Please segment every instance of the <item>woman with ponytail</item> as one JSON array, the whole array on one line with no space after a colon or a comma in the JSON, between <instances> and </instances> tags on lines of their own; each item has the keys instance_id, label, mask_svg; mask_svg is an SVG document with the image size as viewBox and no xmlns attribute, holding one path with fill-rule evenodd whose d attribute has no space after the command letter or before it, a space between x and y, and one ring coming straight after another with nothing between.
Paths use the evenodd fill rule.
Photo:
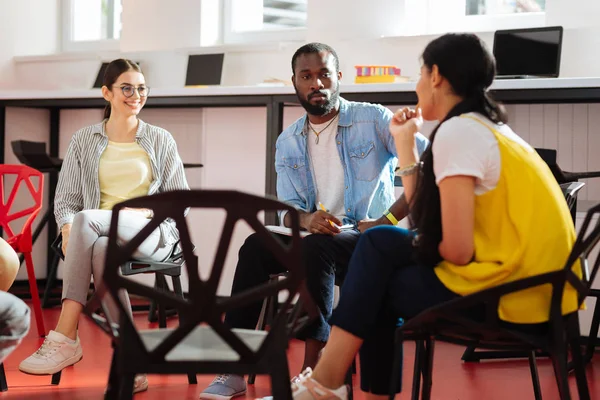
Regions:
<instances>
[{"instance_id":1,"label":"woman with ponytail","mask_svg":"<svg viewBox=\"0 0 600 400\"><path fill-rule=\"evenodd\" d=\"M575 233L569 210L560 189L548 167L531 146L510 129L503 108L492 99L487 91L495 77L495 61L480 39L470 34L446 34L429 43L422 55L421 77L416 87L419 105L417 111L406 108L397 111L389 127L397 148L399 171L411 212L412 230L386 226L372 228L361 236L351 260L338 305L329 322L333 325L330 338L314 371L307 370L292 386L295 399L347 399L344 377L356 354L360 350L361 389L367 393L366 399L385 399L389 390L392 370L394 334L399 318L408 319L435 305L512 281L561 269L575 241ZM548 288L534 288L503 298L498 306L499 318L509 324L532 325L548 322L551 292ZM421 128L424 119L441 121L430 137L431 144L419 160L415 149L415 136ZM577 310L577 292L567 284L561 308L566 315Z\"/></svg>"},{"instance_id":2,"label":"woman with ponytail","mask_svg":"<svg viewBox=\"0 0 600 400\"><path fill-rule=\"evenodd\" d=\"M72 138L61 169L54 202L56 222L62 234L62 250L65 255L63 281L62 308L57 327L50 331L41 347L19 365L19 369L26 373L38 375L54 374L79 361L83 356L77 329L79 317L86 303L91 274L98 283L102 277L112 209L115 204L133 198L168 191L189 189L174 139L168 131L144 122L137 117L146 102L149 91L140 67L131 60L117 59L108 64L104 77L102 94L107 103L102 122L79 130ZM137 248L135 258L142 260L162 261L168 257L178 239L178 231L172 222L166 221ZM126 209L119 218L118 233L122 241L129 242L153 217L150 209ZM149 384L144 374L135 379L134 393L146 390ZM121 301L131 310L127 293L121 293ZM112 320L118 320L117 307L111 307Z\"/></svg>"}]
</instances>

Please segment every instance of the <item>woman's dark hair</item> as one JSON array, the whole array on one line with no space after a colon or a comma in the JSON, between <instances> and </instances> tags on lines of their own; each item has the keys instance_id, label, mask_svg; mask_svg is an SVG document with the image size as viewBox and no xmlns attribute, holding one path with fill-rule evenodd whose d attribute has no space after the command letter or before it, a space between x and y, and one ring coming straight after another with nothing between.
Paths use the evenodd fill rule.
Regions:
<instances>
[{"instance_id":1,"label":"woman's dark hair","mask_svg":"<svg viewBox=\"0 0 600 400\"><path fill-rule=\"evenodd\" d=\"M103 79L103 86L105 86L112 91L112 87L117 80L121 74L132 70L137 72L142 73L142 71L138 64L133 61L126 59L117 59L110 62L107 67L104 74ZM109 103L105 106L104 115L104 119L110 118L111 112L111 104Z\"/></svg>"},{"instance_id":2,"label":"woman's dark hair","mask_svg":"<svg viewBox=\"0 0 600 400\"><path fill-rule=\"evenodd\" d=\"M464 99L451 110L434 130L430 137L430 144L421 157L423 163L417 183L415 193L411 202L411 216L412 224L418 231L418 260L423 264L433 266L442 261L438 248L442 235L440 197L433 166L432 145L439 127L447 120L465 113L472 112L480 113L496 124L506 123L508 117L503 107L492 99L486 90L492 84L496 73L495 60L481 40L474 34L446 34L430 42L422 54L423 65L431 71L435 64L439 72L450 84L454 93Z\"/></svg>"}]
</instances>

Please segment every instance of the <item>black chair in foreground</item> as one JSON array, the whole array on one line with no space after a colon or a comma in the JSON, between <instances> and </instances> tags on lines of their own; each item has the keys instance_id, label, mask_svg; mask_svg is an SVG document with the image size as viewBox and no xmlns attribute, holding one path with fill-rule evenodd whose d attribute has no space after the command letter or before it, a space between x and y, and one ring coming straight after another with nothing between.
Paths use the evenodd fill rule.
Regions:
<instances>
[{"instance_id":1,"label":"black chair in foreground","mask_svg":"<svg viewBox=\"0 0 600 400\"><path fill-rule=\"evenodd\" d=\"M194 190L171 192L129 200L115 206L111 222L106 263L103 279L85 312L110 335L114 350L106 399L131 399L135 374L176 374L203 373L270 374L274 398L291 398L290 380L285 350L290 337L318 312L305 288L305 272L301 263L299 221L298 213L294 208L277 201L235 191L210 191ZM120 265L129 260L134 250L166 217L174 220L180 233L181 245L189 278L189 294L185 299L168 292L161 291L131 280L118 273ZM264 241L265 245L289 271L286 277L276 282L270 282L230 297L218 297L216 293L235 226L238 221L245 221ZM198 259L194 252L184 211L189 208L225 209L226 216L210 275L206 280L200 279ZM148 298L177 309L180 319L179 327L153 330L139 330L129 317L116 293L125 288L130 294ZM287 299L279 309L268 332L262 331L228 328L221 318L229 310L262 300L281 291L286 291ZM125 207L146 208L154 210L154 218L128 243L119 246L116 233L120 209ZM290 244L286 245L270 234L258 218L261 213L286 209L291 217L293 234ZM99 317L94 313L98 304L102 305L106 296L113 297L120 310L120 323ZM297 293L308 316L289 321L288 313L293 307L292 301Z\"/></svg>"},{"instance_id":2,"label":"black chair in foreground","mask_svg":"<svg viewBox=\"0 0 600 400\"><path fill-rule=\"evenodd\" d=\"M590 396L581 349L578 311L562 316L561 307L564 286L569 284L577 290L580 306L589 293L591 285L600 267L600 257L595 257L590 274L588 258L600 241L600 204L589 210L572 250L562 269L512 282L433 307L406 322L397 330L395 374L399 373L401 358L400 344L406 340L416 340L416 346L412 398L417 400L422 389L422 399L431 399L434 342L440 341L476 347L516 352L528 355L535 398L542 399L536 361L536 351L542 351L550 357L553 366L561 400L571 399L568 381L567 355L570 347L580 400L589 400ZM502 296L542 285L552 286L552 297L548 323L533 325L506 324L498 318L499 302ZM583 275L580 279L572 270L577 260L581 260Z\"/></svg>"}]
</instances>

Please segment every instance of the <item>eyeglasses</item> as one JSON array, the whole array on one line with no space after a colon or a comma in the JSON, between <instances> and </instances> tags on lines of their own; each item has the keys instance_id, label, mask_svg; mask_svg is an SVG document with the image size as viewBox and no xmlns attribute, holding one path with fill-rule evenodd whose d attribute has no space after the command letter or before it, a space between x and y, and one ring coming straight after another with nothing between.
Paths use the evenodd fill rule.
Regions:
<instances>
[{"instance_id":1,"label":"eyeglasses","mask_svg":"<svg viewBox=\"0 0 600 400\"><path fill-rule=\"evenodd\" d=\"M150 88L145 86L141 86L137 87L129 85L124 85L119 87L121 89L124 96L128 98L133 96L136 90L137 90L138 93L140 97L147 97L149 94Z\"/></svg>"}]
</instances>

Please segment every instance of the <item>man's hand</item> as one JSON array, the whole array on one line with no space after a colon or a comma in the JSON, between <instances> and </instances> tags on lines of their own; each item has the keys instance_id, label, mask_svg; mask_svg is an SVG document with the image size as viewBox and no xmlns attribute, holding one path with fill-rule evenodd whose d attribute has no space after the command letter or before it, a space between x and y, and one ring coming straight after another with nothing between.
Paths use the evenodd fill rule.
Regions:
<instances>
[{"instance_id":1,"label":"man's hand","mask_svg":"<svg viewBox=\"0 0 600 400\"><path fill-rule=\"evenodd\" d=\"M61 228L62 240L62 249L63 255L66 255L66 251L69 238L72 224L66 224Z\"/></svg>"},{"instance_id":2,"label":"man's hand","mask_svg":"<svg viewBox=\"0 0 600 400\"><path fill-rule=\"evenodd\" d=\"M311 233L315 234L319 234L334 235L340 232L338 228L331 225L330 221L334 223L339 226L342 225L341 221L331 214L321 210L318 210L313 213L309 214L303 214L301 217L300 223L302 227Z\"/></svg>"},{"instance_id":3,"label":"man's hand","mask_svg":"<svg viewBox=\"0 0 600 400\"><path fill-rule=\"evenodd\" d=\"M360 232L363 233L368 229L369 229L376 226L385 225L391 225L391 221L390 221L384 216L381 217L377 219L367 219L359 221L357 227Z\"/></svg>"}]
</instances>

